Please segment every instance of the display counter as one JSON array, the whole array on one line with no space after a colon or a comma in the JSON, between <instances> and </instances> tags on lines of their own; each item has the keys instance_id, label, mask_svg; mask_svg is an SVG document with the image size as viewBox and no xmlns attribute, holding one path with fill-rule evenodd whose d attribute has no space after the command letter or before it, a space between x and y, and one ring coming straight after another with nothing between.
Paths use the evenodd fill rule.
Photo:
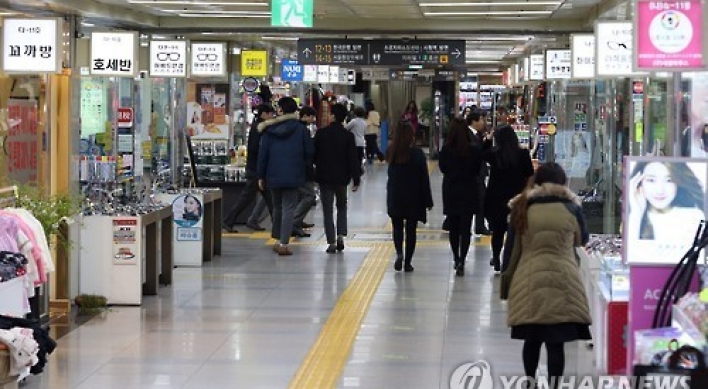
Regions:
<instances>
[{"instance_id":1,"label":"display counter","mask_svg":"<svg viewBox=\"0 0 708 389\"><path fill-rule=\"evenodd\" d=\"M172 238L172 211L168 206L149 213L133 216L119 216L97 215L83 216L81 223L81 237L79 275L79 293L101 295L106 297L109 304L116 305L141 305L143 295L157 295L159 284L172 284L173 255Z\"/></svg>"},{"instance_id":2,"label":"display counter","mask_svg":"<svg viewBox=\"0 0 708 389\"><path fill-rule=\"evenodd\" d=\"M216 188L221 189L222 196L221 203L221 210L214 214L219 223L217 231L221 231L221 223L226 217L228 213L238 202L244 190L246 183L245 181L234 181L230 182L200 182L198 186L205 188ZM255 205L255 201L253 204L248 205L245 211L240 214L236 221L236 224L246 224L251 213Z\"/></svg>"}]
</instances>

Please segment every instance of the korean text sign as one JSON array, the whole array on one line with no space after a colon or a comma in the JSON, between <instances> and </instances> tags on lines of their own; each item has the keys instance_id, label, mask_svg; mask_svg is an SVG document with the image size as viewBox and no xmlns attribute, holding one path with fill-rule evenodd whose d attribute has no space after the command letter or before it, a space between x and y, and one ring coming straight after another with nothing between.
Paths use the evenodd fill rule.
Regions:
<instances>
[{"instance_id":1,"label":"korean text sign","mask_svg":"<svg viewBox=\"0 0 708 389\"><path fill-rule=\"evenodd\" d=\"M573 34L571 38L572 67L571 65L572 78L577 79L592 79L595 75L595 36L591 34Z\"/></svg>"},{"instance_id":2,"label":"korean text sign","mask_svg":"<svg viewBox=\"0 0 708 389\"><path fill-rule=\"evenodd\" d=\"M545 75L546 79L569 79L571 76L571 50L546 50L546 73Z\"/></svg>"},{"instance_id":3,"label":"korean text sign","mask_svg":"<svg viewBox=\"0 0 708 389\"><path fill-rule=\"evenodd\" d=\"M225 50L225 43L192 43L191 48L191 75L205 77L220 77L226 75Z\"/></svg>"},{"instance_id":4,"label":"korean text sign","mask_svg":"<svg viewBox=\"0 0 708 389\"><path fill-rule=\"evenodd\" d=\"M268 75L267 51L263 50L244 50L241 54L241 76L249 76L262 77Z\"/></svg>"},{"instance_id":5,"label":"korean text sign","mask_svg":"<svg viewBox=\"0 0 708 389\"><path fill-rule=\"evenodd\" d=\"M61 71L62 46L60 42L60 32L61 23L59 19L23 19L5 19L3 23L3 71L8 72L37 73L57 73Z\"/></svg>"},{"instance_id":6,"label":"korean text sign","mask_svg":"<svg viewBox=\"0 0 708 389\"><path fill-rule=\"evenodd\" d=\"M633 74L633 29L632 22L603 21L597 23L595 29L596 47L596 55L595 59L597 76L627 76Z\"/></svg>"},{"instance_id":7,"label":"korean text sign","mask_svg":"<svg viewBox=\"0 0 708 389\"><path fill-rule=\"evenodd\" d=\"M187 77L187 41L150 41L150 75L153 77Z\"/></svg>"},{"instance_id":8,"label":"korean text sign","mask_svg":"<svg viewBox=\"0 0 708 389\"><path fill-rule=\"evenodd\" d=\"M91 56L90 71L91 75L102 76L136 77L138 69L137 64L137 32L91 32Z\"/></svg>"},{"instance_id":9,"label":"korean text sign","mask_svg":"<svg viewBox=\"0 0 708 389\"><path fill-rule=\"evenodd\" d=\"M678 1L638 1L635 16L637 55L637 69L646 71L679 70L697 70L703 67L704 44L702 35L703 23L703 6L701 0L682 0Z\"/></svg>"}]
</instances>

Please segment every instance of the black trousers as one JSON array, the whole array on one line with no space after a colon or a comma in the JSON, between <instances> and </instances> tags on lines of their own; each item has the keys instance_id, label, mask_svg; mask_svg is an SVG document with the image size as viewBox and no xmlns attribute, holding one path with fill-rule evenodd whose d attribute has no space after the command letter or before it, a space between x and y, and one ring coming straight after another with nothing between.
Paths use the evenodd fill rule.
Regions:
<instances>
[{"instance_id":1,"label":"black trousers","mask_svg":"<svg viewBox=\"0 0 708 389\"><path fill-rule=\"evenodd\" d=\"M410 264L416 247L417 237L417 227L418 221L415 219L405 219L401 217L392 217L393 236L394 244L396 250L397 256L403 256L406 263ZM405 236L405 249L403 246Z\"/></svg>"},{"instance_id":2,"label":"black trousers","mask_svg":"<svg viewBox=\"0 0 708 389\"><path fill-rule=\"evenodd\" d=\"M458 263L464 264L470 247L471 237L472 214L466 215L448 215L446 221L447 219L449 230L449 241L453 254L455 262Z\"/></svg>"},{"instance_id":3,"label":"black trousers","mask_svg":"<svg viewBox=\"0 0 708 389\"><path fill-rule=\"evenodd\" d=\"M365 134L366 148L366 160L373 160L375 157L383 161L384 155L380 150L378 143L378 134Z\"/></svg>"},{"instance_id":4,"label":"black trousers","mask_svg":"<svg viewBox=\"0 0 708 389\"><path fill-rule=\"evenodd\" d=\"M249 206L255 202L256 196L260 193L266 202L271 217L273 213L273 206L271 197L267 191L261 191L258 187L258 178L247 178L245 186L238 201L226 216L223 222L224 225L230 227L234 226L239 217Z\"/></svg>"},{"instance_id":5,"label":"black trousers","mask_svg":"<svg viewBox=\"0 0 708 389\"><path fill-rule=\"evenodd\" d=\"M474 219L474 227L476 233L480 233L486 229L484 211L484 204L486 193L486 186L484 182L479 182L477 186L478 200L478 211L475 215Z\"/></svg>"}]
</instances>

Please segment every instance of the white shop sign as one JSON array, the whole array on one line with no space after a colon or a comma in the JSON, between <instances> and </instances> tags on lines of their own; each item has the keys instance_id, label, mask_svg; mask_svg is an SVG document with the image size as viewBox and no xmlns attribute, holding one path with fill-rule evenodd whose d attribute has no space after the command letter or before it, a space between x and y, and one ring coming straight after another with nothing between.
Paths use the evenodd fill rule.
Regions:
<instances>
[{"instance_id":1,"label":"white shop sign","mask_svg":"<svg viewBox=\"0 0 708 389\"><path fill-rule=\"evenodd\" d=\"M150 41L150 77L187 77L187 41Z\"/></svg>"},{"instance_id":2,"label":"white shop sign","mask_svg":"<svg viewBox=\"0 0 708 389\"><path fill-rule=\"evenodd\" d=\"M137 58L137 48L138 34L135 32L91 32L91 57L90 70L92 76L98 76L137 77L138 73Z\"/></svg>"},{"instance_id":3,"label":"white shop sign","mask_svg":"<svg viewBox=\"0 0 708 389\"><path fill-rule=\"evenodd\" d=\"M573 34L571 37L572 77L574 79L592 79L595 75L595 36L591 34Z\"/></svg>"},{"instance_id":4,"label":"white shop sign","mask_svg":"<svg viewBox=\"0 0 708 389\"><path fill-rule=\"evenodd\" d=\"M327 65L318 65L317 70L317 82L322 83L329 83L330 79L329 75L330 73L330 67Z\"/></svg>"},{"instance_id":5,"label":"white shop sign","mask_svg":"<svg viewBox=\"0 0 708 389\"><path fill-rule=\"evenodd\" d=\"M30 73L57 73L61 72L62 47L61 42L61 20L52 18L46 19L14 19L10 18L3 21L3 72L30 74Z\"/></svg>"},{"instance_id":6,"label":"white shop sign","mask_svg":"<svg viewBox=\"0 0 708 389\"><path fill-rule=\"evenodd\" d=\"M191 76L202 77L222 77L226 75L225 54L225 43L191 43Z\"/></svg>"},{"instance_id":7,"label":"white shop sign","mask_svg":"<svg viewBox=\"0 0 708 389\"><path fill-rule=\"evenodd\" d=\"M528 79L534 81L540 81L544 79L545 75L545 60L543 54L532 54L529 58L529 74Z\"/></svg>"},{"instance_id":8,"label":"white shop sign","mask_svg":"<svg viewBox=\"0 0 708 389\"><path fill-rule=\"evenodd\" d=\"M303 65L303 82L317 82L317 79L318 69L317 65Z\"/></svg>"},{"instance_id":9,"label":"white shop sign","mask_svg":"<svg viewBox=\"0 0 708 389\"><path fill-rule=\"evenodd\" d=\"M546 73L545 75L546 79L569 79L571 76L571 50L546 50Z\"/></svg>"},{"instance_id":10,"label":"white shop sign","mask_svg":"<svg viewBox=\"0 0 708 389\"><path fill-rule=\"evenodd\" d=\"M596 76L600 77L605 76L629 76L633 75L633 40L633 25L631 21L626 22L612 21L604 21L602 22L597 22L595 27L596 49L596 55L595 59L596 67Z\"/></svg>"},{"instance_id":11,"label":"white shop sign","mask_svg":"<svg viewBox=\"0 0 708 389\"><path fill-rule=\"evenodd\" d=\"M330 66L329 71L329 83L332 84L338 84L339 82L339 73L340 67L338 66Z\"/></svg>"}]
</instances>

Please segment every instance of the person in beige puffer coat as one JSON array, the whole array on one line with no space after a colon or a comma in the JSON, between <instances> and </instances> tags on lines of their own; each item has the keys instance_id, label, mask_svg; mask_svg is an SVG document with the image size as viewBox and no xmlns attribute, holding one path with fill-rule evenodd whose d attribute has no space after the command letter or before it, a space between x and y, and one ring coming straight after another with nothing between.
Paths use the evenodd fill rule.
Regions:
<instances>
[{"instance_id":1,"label":"person in beige puffer coat","mask_svg":"<svg viewBox=\"0 0 708 389\"><path fill-rule=\"evenodd\" d=\"M501 297L508 300L508 324L511 328L511 338L524 340L523 357L525 374L533 380L539 363L541 346L545 343L548 357L548 371L550 379L562 377L565 363L564 343L577 340L591 340L589 326L591 322L588 301L580 276L575 247L584 245L588 239L579 199L566 185L567 177L561 166L554 163L548 163L539 167L534 176L534 185L511 201L511 226L504 253L504 268L501 284Z\"/></svg>"}]
</instances>

